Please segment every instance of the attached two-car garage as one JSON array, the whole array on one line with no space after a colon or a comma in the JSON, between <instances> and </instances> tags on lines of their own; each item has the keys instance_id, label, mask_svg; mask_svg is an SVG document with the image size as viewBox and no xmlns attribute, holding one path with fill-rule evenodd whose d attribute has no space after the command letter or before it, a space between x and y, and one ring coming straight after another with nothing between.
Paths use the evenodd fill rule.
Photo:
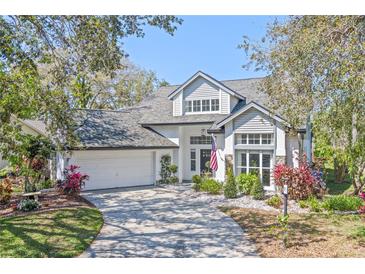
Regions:
<instances>
[{"instance_id":1,"label":"attached two-car garage","mask_svg":"<svg viewBox=\"0 0 365 274\"><path fill-rule=\"evenodd\" d=\"M86 150L82 151L74 151L68 164L74 164L80 166L80 171L87 174L90 177L85 186L85 190L114 188L119 187L128 187L149 185L153 185L156 179L155 151L147 150Z\"/></svg>"}]
</instances>

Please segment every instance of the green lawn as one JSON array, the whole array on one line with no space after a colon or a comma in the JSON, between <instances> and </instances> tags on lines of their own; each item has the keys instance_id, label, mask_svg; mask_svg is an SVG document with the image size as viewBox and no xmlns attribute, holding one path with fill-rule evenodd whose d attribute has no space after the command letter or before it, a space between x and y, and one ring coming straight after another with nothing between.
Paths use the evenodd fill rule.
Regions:
<instances>
[{"instance_id":1,"label":"green lawn","mask_svg":"<svg viewBox=\"0 0 365 274\"><path fill-rule=\"evenodd\" d=\"M78 255L84 251L90 244L99 232L102 226L103 220L101 213L95 208L87 208L83 207L72 209L62 209L55 211L41 213L37 213L24 216L9 217L0 219L0 257L73 257Z\"/></svg>"},{"instance_id":2,"label":"green lawn","mask_svg":"<svg viewBox=\"0 0 365 274\"><path fill-rule=\"evenodd\" d=\"M334 179L334 172L332 168L326 168L326 176L325 178L328 190L328 194L331 195L350 194L353 192L353 187L351 182L349 176L346 177L344 182L340 183L336 183Z\"/></svg>"}]
</instances>

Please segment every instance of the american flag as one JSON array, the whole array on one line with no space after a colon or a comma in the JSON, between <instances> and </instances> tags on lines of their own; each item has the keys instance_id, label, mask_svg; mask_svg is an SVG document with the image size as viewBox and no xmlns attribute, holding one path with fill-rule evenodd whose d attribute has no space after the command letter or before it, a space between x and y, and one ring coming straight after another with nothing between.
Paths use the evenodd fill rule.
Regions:
<instances>
[{"instance_id":1,"label":"american flag","mask_svg":"<svg viewBox=\"0 0 365 274\"><path fill-rule=\"evenodd\" d=\"M210 161L210 167L213 171L217 171L218 167L217 158L216 140L214 136L212 134L212 145Z\"/></svg>"}]
</instances>

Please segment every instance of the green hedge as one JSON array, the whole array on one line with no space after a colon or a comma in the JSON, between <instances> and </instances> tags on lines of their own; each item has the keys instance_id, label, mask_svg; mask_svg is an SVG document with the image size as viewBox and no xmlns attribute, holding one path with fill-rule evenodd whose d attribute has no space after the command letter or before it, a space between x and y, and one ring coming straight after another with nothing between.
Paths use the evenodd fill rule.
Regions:
<instances>
[{"instance_id":1,"label":"green hedge","mask_svg":"<svg viewBox=\"0 0 365 274\"><path fill-rule=\"evenodd\" d=\"M205 179L204 177L201 186L201 191L204 191L209 193L210 194L216 195L221 193L223 187L221 183L216 180L215 179L206 177Z\"/></svg>"},{"instance_id":2,"label":"green hedge","mask_svg":"<svg viewBox=\"0 0 365 274\"><path fill-rule=\"evenodd\" d=\"M340 195L336 195L338 196L333 196L326 199L324 201L322 205L323 208L330 211L330 210L347 211L353 211L358 210L360 206L362 206L364 202L363 201L360 197L352 196Z\"/></svg>"}]
</instances>

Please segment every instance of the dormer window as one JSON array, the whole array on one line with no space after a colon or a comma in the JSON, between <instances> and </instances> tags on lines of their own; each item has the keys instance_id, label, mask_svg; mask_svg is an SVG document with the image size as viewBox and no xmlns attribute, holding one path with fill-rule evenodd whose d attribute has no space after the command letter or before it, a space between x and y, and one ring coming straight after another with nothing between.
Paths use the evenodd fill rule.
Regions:
<instances>
[{"instance_id":1,"label":"dormer window","mask_svg":"<svg viewBox=\"0 0 365 274\"><path fill-rule=\"evenodd\" d=\"M185 106L185 111L186 113L205 112L214 112L219 111L219 99L205 99L201 100L186 100L184 104Z\"/></svg>"},{"instance_id":2,"label":"dormer window","mask_svg":"<svg viewBox=\"0 0 365 274\"><path fill-rule=\"evenodd\" d=\"M193 100L193 112L200 112L201 110L201 100Z\"/></svg>"},{"instance_id":3,"label":"dormer window","mask_svg":"<svg viewBox=\"0 0 365 274\"><path fill-rule=\"evenodd\" d=\"M185 101L185 112L192 112L192 101Z\"/></svg>"},{"instance_id":4,"label":"dormer window","mask_svg":"<svg viewBox=\"0 0 365 274\"><path fill-rule=\"evenodd\" d=\"M202 110L203 112L208 111L210 111L210 100L202 100Z\"/></svg>"},{"instance_id":5,"label":"dormer window","mask_svg":"<svg viewBox=\"0 0 365 274\"><path fill-rule=\"evenodd\" d=\"M211 111L219 111L219 99L212 99L211 102Z\"/></svg>"}]
</instances>

